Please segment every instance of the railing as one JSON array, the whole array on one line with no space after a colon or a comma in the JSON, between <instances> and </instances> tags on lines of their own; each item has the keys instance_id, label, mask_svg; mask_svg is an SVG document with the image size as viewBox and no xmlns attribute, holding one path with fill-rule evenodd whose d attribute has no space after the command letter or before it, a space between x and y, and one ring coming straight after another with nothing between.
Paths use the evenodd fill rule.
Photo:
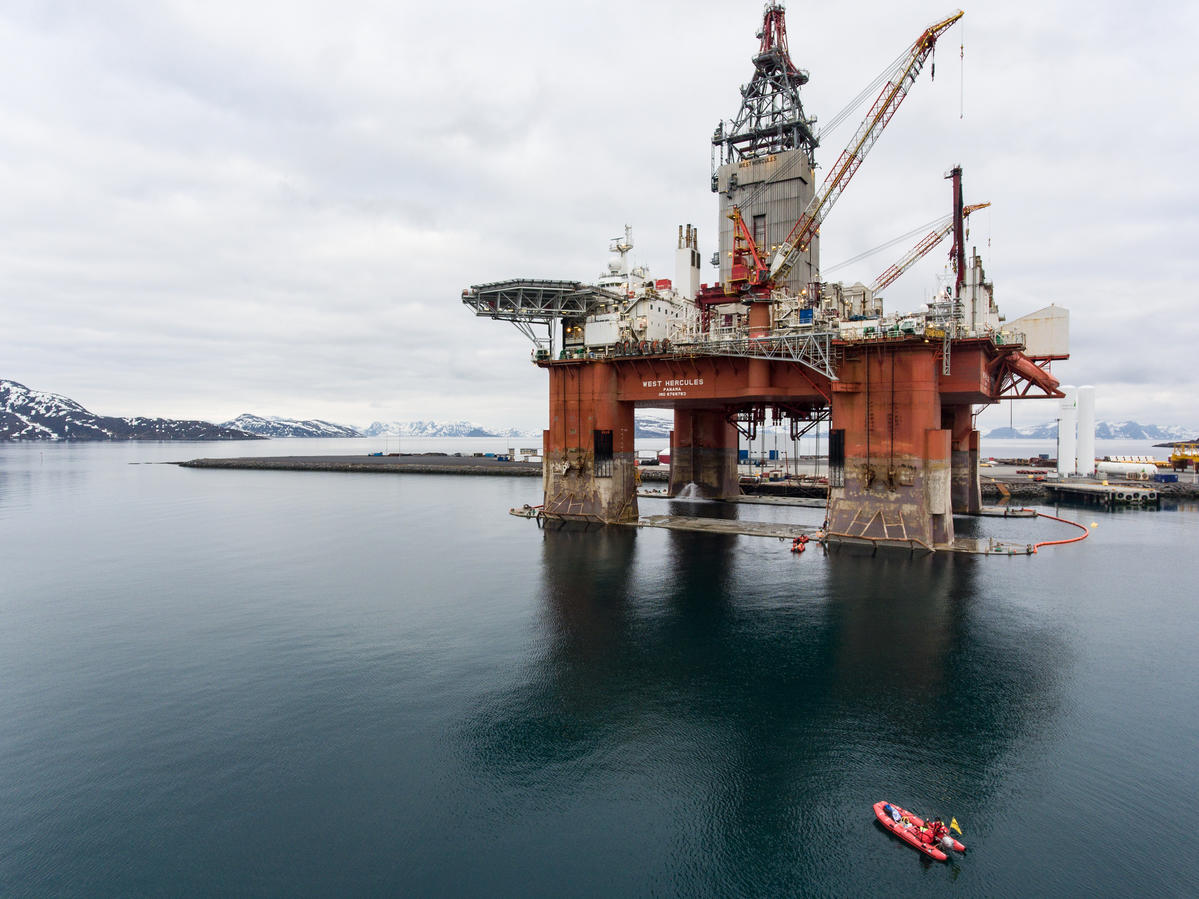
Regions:
<instances>
[{"instance_id":1,"label":"railing","mask_svg":"<svg viewBox=\"0 0 1199 899\"><path fill-rule=\"evenodd\" d=\"M476 316L516 322L547 323L562 317L581 318L601 307L616 306L622 302L622 297L603 289L578 282L529 279L512 280L472 286L463 292L462 303L473 309Z\"/></svg>"},{"instance_id":2,"label":"railing","mask_svg":"<svg viewBox=\"0 0 1199 899\"><path fill-rule=\"evenodd\" d=\"M794 362L808 367L830 380L837 380L832 364L831 343L837 336L832 332L814 332L803 334L707 340L676 344L672 350L677 354L727 356Z\"/></svg>"}]
</instances>

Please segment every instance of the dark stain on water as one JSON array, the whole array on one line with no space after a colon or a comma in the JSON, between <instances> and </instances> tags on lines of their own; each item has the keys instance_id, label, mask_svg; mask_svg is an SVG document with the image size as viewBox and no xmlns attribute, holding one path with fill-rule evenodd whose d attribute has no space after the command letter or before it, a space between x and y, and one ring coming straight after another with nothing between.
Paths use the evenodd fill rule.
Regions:
<instances>
[{"instance_id":1,"label":"dark stain on water","mask_svg":"<svg viewBox=\"0 0 1199 899\"><path fill-rule=\"evenodd\" d=\"M1186 822L1199 802L1195 576L1196 509L1105 515L1086 542L1013 559L811 550L795 557L783 541L715 534L609 528L542 530L505 510L538 499L535 481L189 470L124 463L153 460L152 448L96 447L62 454L0 449L0 543L5 553L0 615L0 894L195 893L486 895L857 895L868 891L976 895L1194 895L1199 889L1199 843ZM961 823L969 854L930 862L877 826L870 806L880 798ZM1061 536L1051 521L965 521L960 529L1029 542ZM823 511L688 502L689 514L820 517ZM1142 840L1113 836L1112 823L1131 819L1147 830Z\"/></svg>"}]
</instances>

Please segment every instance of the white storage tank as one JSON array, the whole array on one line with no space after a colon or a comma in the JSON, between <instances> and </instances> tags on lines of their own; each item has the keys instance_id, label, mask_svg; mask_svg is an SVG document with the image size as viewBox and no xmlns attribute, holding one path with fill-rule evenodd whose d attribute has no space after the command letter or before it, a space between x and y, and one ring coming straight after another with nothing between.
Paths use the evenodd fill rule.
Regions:
<instances>
[{"instance_id":1,"label":"white storage tank","mask_svg":"<svg viewBox=\"0 0 1199 899\"><path fill-rule=\"evenodd\" d=\"M1074 474L1076 462L1076 436L1075 432L1077 419L1076 390L1074 386L1065 386L1061 388L1065 396L1060 402L1058 430L1057 472L1064 477Z\"/></svg>"},{"instance_id":2,"label":"white storage tank","mask_svg":"<svg viewBox=\"0 0 1199 899\"><path fill-rule=\"evenodd\" d=\"M1089 477L1095 470L1095 388L1089 385L1078 387L1077 398L1077 474Z\"/></svg>"},{"instance_id":3,"label":"white storage tank","mask_svg":"<svg viewBox=\"0 0 1199 899\"><path fill-rule=\"evenodd\" d=\"M1157 467L1151 463L1142 463L1102 461L1097 464L1096 473L1098 477L1106 477L1135 480L1151 480L1157 471Z\"/></svg>"}]
</instances>

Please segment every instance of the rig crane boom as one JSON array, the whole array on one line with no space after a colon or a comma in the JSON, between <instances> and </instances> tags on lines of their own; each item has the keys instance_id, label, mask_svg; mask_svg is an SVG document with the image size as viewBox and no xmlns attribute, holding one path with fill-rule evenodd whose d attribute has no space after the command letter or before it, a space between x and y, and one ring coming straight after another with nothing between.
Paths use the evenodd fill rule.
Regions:
<instances>
[{"instance_id":1,"label":"rig crane boom","mask_svg":"<svg viewBox=\"0 0 1199 899\"><path fill-rule=\"evenodd\" d=\"M898 261L882 272L870 288L873 293L884 289L896 280L908 269L938 245L954 228L955 223L952 216L947 216L944 223L928 234ZM972 212L991 206L989 202L964 207L962 216L969 216Z\"/></svg>"},{"instance_id":2,"label":"rig crane boom","mask_svg":"<svg viewBox=\"0 0 1199 899\"><path fill-rule=\"evenodd\" d=\"M853 137L832 168L821 189L813 198L783 244L779 247L768 268L761 266L761 253L750 237L747 249L738 257L734 252L734 264L739 264L742 277L730 277L730 286L742 280L747 288L766 288L785 279L802 253L806 251L824 219L906 96L933 50L939 36L965 14L960 10L952 15L926 28L891 72L891 76ZM748 234L741 219L739 210L735 208L730 214L734 221L734 228Z\"/></svg>"}]
</instances>

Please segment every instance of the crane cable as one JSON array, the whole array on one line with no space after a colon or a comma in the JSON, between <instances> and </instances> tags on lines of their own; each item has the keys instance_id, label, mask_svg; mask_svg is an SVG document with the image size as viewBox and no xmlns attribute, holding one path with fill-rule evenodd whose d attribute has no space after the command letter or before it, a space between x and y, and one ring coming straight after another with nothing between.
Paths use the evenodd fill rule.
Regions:
<instances>
[{"instance_id":1,"label":"crane cable","mask_svg":"<svg viewBox=\"0 0 1199 899\"><path fill-rule=\"evenodd\" d=\"M964 120L964 38L965 26L963 23L961 33L960 56L960 75L959 79L960 85L960 113L959 118Z\"/></svg>"},{"instance_id":2,"label":"crane cable","mask_svg":"<svg viewBox=\"0 0 1199 899\"><path fill-rule=\"evenodd\" d=\"M870 256L899 244L928 231L945 225L950 216L944 216L939 217L891 239L886 242L841 262L824 268L823 273L827 275L835 271L862 260Z\"/></svg>"},{"instance_id":3,"label":"crane cable","mask_svg":"<svg viewBox=\"0 0 1199 899\"><path fill-rule=\"evenodd\" d=\"M833 131L841 124L862 104L881 89L882 85L890 79L900 67L902 63L910 54L912 48L908 47L901 53L852 99L820 129L817 135L818 141L823 139L825 135Z\"/></svg>"},{"instance_id":4,"label":"crane cable","mask_svg":"<svg viewBox=\"0 0 1199 899\"><path fill-rule=\"evenodd\" d=\"M822 127L815 136L818 146L825 136L837 128L865 102L878 92L896 73L911 53L911 46L902 52L891 62L868 84ZM736 205L749 207L757 200L769 185L782 178L796 163L800 157L796 155L764 181L749 197Z\"/></svg>"}]
</instances>

